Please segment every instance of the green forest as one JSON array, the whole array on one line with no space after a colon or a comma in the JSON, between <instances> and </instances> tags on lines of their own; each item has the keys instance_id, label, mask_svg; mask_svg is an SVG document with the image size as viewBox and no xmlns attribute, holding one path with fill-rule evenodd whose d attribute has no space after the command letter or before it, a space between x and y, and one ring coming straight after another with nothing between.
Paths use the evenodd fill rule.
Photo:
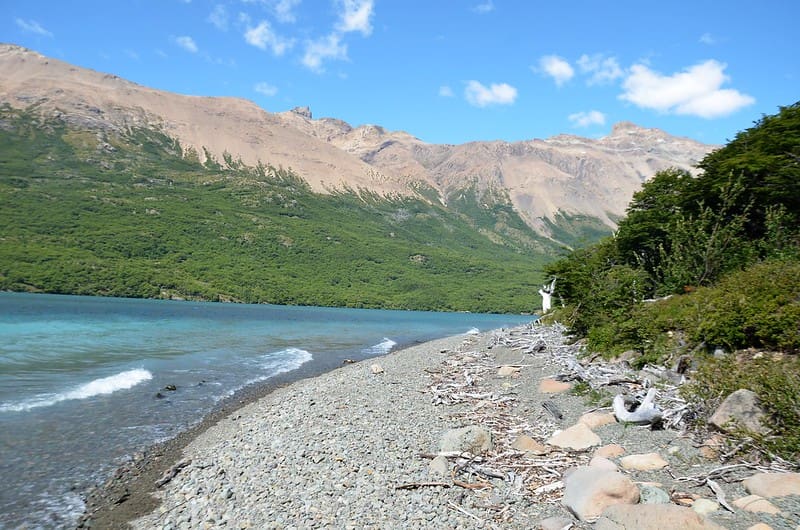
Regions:
<instances>
[{"instance_id":1,"label":"green forest","mask_svg":"<svg viewBox=\"0 0 800 530\"><path fill-rule=\"evenodd\" d=\"M171 298L260 303L485 312L532 312L541 306L537 292L544 264L559 252L557 245L537 235L523 222L503 193L466 189L448 210L439 205L435 191L418 185L417 197L383 197L358 189L329 194L316 194L290 169L261 164L250 168L226 153L221 161L186 151L172 139L153 129L116 130L92 128L44 116L34 107L19 111L6 106L0 110L0 290L129 297Z\"/></svg>"},{"instance_id":2,"label":"green forest","mask_svg":"<svg viewBox=\"0 0 800 530\"><path fill-rule=\"evenodd\" d=\"M624 352L633 353L633 364L658 363L671 365L686 356L698 369L695 383L686 387L698 403L706 403L711 411L723 395L744 387L759 395L770 413L772 434L764 438L751 435L741 449L754 448L768 455L800 456L800 235L800 101L764 118L700 161L698 178L678 169L659 172L635 194L615 234L547 265L546 274L557 279L555 311L548 317L568 324L576 337L586 338L589 349L611 357Z\"/></svg>"}]
</instances>

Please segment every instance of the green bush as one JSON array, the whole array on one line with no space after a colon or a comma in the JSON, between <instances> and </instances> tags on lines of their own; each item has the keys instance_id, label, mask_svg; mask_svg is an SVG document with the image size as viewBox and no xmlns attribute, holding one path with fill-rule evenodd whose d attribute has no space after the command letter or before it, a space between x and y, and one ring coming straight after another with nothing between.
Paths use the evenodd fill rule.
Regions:
<instances>
[{"instance_id":1,"label":"green bush","mask_svg":"<svg viewBox=\"0 0 800 530\"><path fill-rule=\"evenodd\" d=\"M596 333L602 333L607 342L603 345L608 351L617 352L627 349L636 349L650 361L666 362L679 354L699 348L710 351L719 346L729 351L748 348L757 348L788 352L800 352L800 262L784 260L772 260L729 275L712 287L699 288L689 293L651 302L636 304L625 321L608 323L590 330L589 337Z\"/></svg>"},{"instance_id":2,"label":"green bush","mask_svg":"<svg viewBox=\"0 0 800 530\"><path fill-rule=\"evenodd\" d=\"M690 330L694 341L725 347L729 350L752 347L786 351L800 351L800 263L780 260L758 264L746 270L729 275L712 288L701 289L691 295L702 303L691 304L698 313L694 316L698 324Z\"/></svg>"},{"instance_id":3,"label":"green bush","mask_svg":"<svg viewBox=\"0 0 800 530\"><path fill-rule=\"evenodd\" d=\"M770 457L777 456L796 463L800 457L800 357L793 355L772 356L768 354L747 357L741 356L728 356L722 359L708 358L700 366L691 383L682 387L683 394L690 402L702 405L705 409L701 415L702 419L708 417L724 398L736 390L744 388L757 394L768 416L766 425L771 431L766 435L742 432L738 433L740 438L747 437L753 439L750 448L761 452Z\"/></svg>"}]
</instances>

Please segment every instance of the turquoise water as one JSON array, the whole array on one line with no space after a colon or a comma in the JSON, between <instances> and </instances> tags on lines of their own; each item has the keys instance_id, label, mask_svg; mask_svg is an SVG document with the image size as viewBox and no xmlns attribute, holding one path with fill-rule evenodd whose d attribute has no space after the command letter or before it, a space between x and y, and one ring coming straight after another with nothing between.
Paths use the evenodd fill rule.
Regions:
<instances>
[{"instance_id":1,"label":"turquoise water","mask_svg":"<svg viewBox=\"0 0 800 530\"><path fill-rule=\"evenodd\" d=\"M271 306L0 293L0 469L4 484L0 491L0 528L70 528L83 509L80 494L93 484L98 483L134 452L175 435L203 418L218 402L250 384L267 382L279 375L294 378L340 366L344 359L364 359L434 338L528 323L532 317L519 316Z\"/></svg>"}]
</instances>

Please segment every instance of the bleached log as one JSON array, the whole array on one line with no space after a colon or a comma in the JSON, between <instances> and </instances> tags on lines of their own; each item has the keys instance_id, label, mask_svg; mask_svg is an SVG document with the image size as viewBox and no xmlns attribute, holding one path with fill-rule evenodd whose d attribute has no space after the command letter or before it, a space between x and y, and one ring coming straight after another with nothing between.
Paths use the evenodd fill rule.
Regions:
<instances>
[{"instance_id":1,"label":"bleached log","mask_svg":"<svg viewBox=\"0 0 800 530\"><path fill-rule=\"evenodd\" d=\"M650 388L645 398L639 406L633 412L626 410L624 398L621 394L616 395L612 403L613 411L618 421L623 422L643 425L656 423L662 419L663 414L656 406L654 402L656 389Z\"/></svg>"}]
</instances>

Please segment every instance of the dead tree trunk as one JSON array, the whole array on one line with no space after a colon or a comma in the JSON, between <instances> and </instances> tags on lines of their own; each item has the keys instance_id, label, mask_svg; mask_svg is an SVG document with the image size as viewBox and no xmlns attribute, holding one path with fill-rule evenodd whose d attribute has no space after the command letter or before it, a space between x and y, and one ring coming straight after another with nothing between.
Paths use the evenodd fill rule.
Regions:
<instances>
[{"instance_id":1,"label":"dead tree trunk","mask_svg":"<svg viewBox=\"0 0 800 530\"><path fill-rule=\"evenodd\" d=\"M542 297L542 314L547 313L551 309L552 305L552 298L555 288L556 282L556 278L553 278L552 282L549 285L545 284L538 292Z\"/></svg>"}]
</instances>

